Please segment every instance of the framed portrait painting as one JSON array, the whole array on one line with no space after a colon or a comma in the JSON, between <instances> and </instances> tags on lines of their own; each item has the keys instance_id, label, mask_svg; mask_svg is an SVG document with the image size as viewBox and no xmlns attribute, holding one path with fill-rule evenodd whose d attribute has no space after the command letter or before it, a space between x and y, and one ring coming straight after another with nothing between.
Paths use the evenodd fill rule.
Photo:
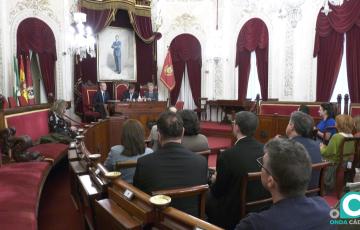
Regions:
<instances>
[{"instance_id":1,"label":"framed portrait painting","mask_svg":"<svg viewBox=\"0 0 360 230\"><path fill-rule=\"evenodd\" d=\"M135 35L133 30L125 28L113 27L106 27L98 36L98 57L97 55L98 70L97 77L98 81L118 81L122 80L131 82L137 80L136 69L136 50Z\"/></svg>"}]
</instances>

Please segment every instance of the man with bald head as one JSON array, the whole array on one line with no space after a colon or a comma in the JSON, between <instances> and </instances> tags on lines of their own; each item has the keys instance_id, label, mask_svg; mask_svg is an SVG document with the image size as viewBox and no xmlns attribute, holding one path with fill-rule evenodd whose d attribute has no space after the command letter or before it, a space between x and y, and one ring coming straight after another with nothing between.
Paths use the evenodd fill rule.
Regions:
<instances>
[{"instance_id":1,"label":"man with bald head","mask_svg":"<svg viewBox=\"0 0 360 230\"><path fill-rule=\"evenodd\" d=\"M110 96L108 92L107 91L107 86L105 82L100 82L99 85L99 89L96 93L93 98L93 105L95 109L95 111L100 113L102 119L106 118L108 116L107 103L107 102L110 98Z\"/></svg>"}]
</instances>

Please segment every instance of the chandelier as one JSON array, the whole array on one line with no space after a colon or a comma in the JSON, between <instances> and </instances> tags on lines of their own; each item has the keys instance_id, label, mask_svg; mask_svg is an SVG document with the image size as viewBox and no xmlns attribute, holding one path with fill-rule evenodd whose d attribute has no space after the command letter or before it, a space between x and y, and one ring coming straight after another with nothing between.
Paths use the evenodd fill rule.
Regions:
<instances>
[{"instance_id":1,"label":"chandelier","mask_svg":"<svg viewBox=\"0 0 360 230\"><path fill-rule=\"evenodd\" d=\"M320 12L324 13L327 17L328 13L332 12L332 11L329 6L329 2L332 5L337 6L341 6L343 4L344 0L326 0L324 1L323 10Z\"/></svg>"},{"instance_id":2,"label":"chandelier","mask_svg":"<svg viewBox=\"0 0 360 230\"><path fill-rule=\"evenodd\" d=\"M92 31L91 27L85 25L86 21L86 14L84 13L78 12L74 12L73 15L73 22L70 27L70 38L69 36L70 44L70 52L74 55L79 55L81 61L82 59L87 57L87 53L90 57L96 57L95 49L95 45L96 41Z\"/></svg>"}]
</instances>

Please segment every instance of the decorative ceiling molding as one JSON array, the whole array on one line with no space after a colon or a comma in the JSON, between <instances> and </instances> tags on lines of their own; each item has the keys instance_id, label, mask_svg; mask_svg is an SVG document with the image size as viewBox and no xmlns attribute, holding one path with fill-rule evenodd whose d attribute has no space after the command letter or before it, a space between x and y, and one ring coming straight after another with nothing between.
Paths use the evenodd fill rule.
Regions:
<instances>
[{"instance_id":1,"label":"decorative ceiling molding","mask_svg":"<svg viewBox=\"0 0 360 230\"><path fill-rule=\"evenodd\" d=\"M138 1L134 0L79 0L81 6L90 9L96 10L115 9L121 9L133 12L137 15L142 16L150 17L151 16L151 12L150 1L146 2L146 4L137 4Z\"/></svg>"},{"instance_id":2,"label":"decorative ceiling molding","mask_svg":"<svg viewBox=\"0 0 360 230\"><path fill-rule=\"evenodd\" d=\"M25 10L31 10L33 15L37 15L41 14L45 15L53 20L60 26L61 24L57 17L56 16L49 3L49 0L24 0L22 1L18 1L18 2L15 7L11 10L10 15L10 21L12 22L16 16L17 15Z\"/></svg>"}]
</instances>

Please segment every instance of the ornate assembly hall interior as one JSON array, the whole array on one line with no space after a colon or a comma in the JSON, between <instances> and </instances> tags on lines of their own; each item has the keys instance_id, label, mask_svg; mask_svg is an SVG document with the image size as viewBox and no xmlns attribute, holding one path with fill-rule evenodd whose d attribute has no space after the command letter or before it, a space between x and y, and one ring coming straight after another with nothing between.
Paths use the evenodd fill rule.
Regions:
<instances>
[{"instance_id":1,"label":"ornate assembly hall interior","mask_svg":"<svg viewBox=\"0 0 360 230\"><path fill-rule=\"evenodd\" d=\"M0 230L88 230L132 229L210 230L227 229L245 230L278 229L360 229L360 0L11 0L0 0Z\"/></svg>"}]
</instances>

